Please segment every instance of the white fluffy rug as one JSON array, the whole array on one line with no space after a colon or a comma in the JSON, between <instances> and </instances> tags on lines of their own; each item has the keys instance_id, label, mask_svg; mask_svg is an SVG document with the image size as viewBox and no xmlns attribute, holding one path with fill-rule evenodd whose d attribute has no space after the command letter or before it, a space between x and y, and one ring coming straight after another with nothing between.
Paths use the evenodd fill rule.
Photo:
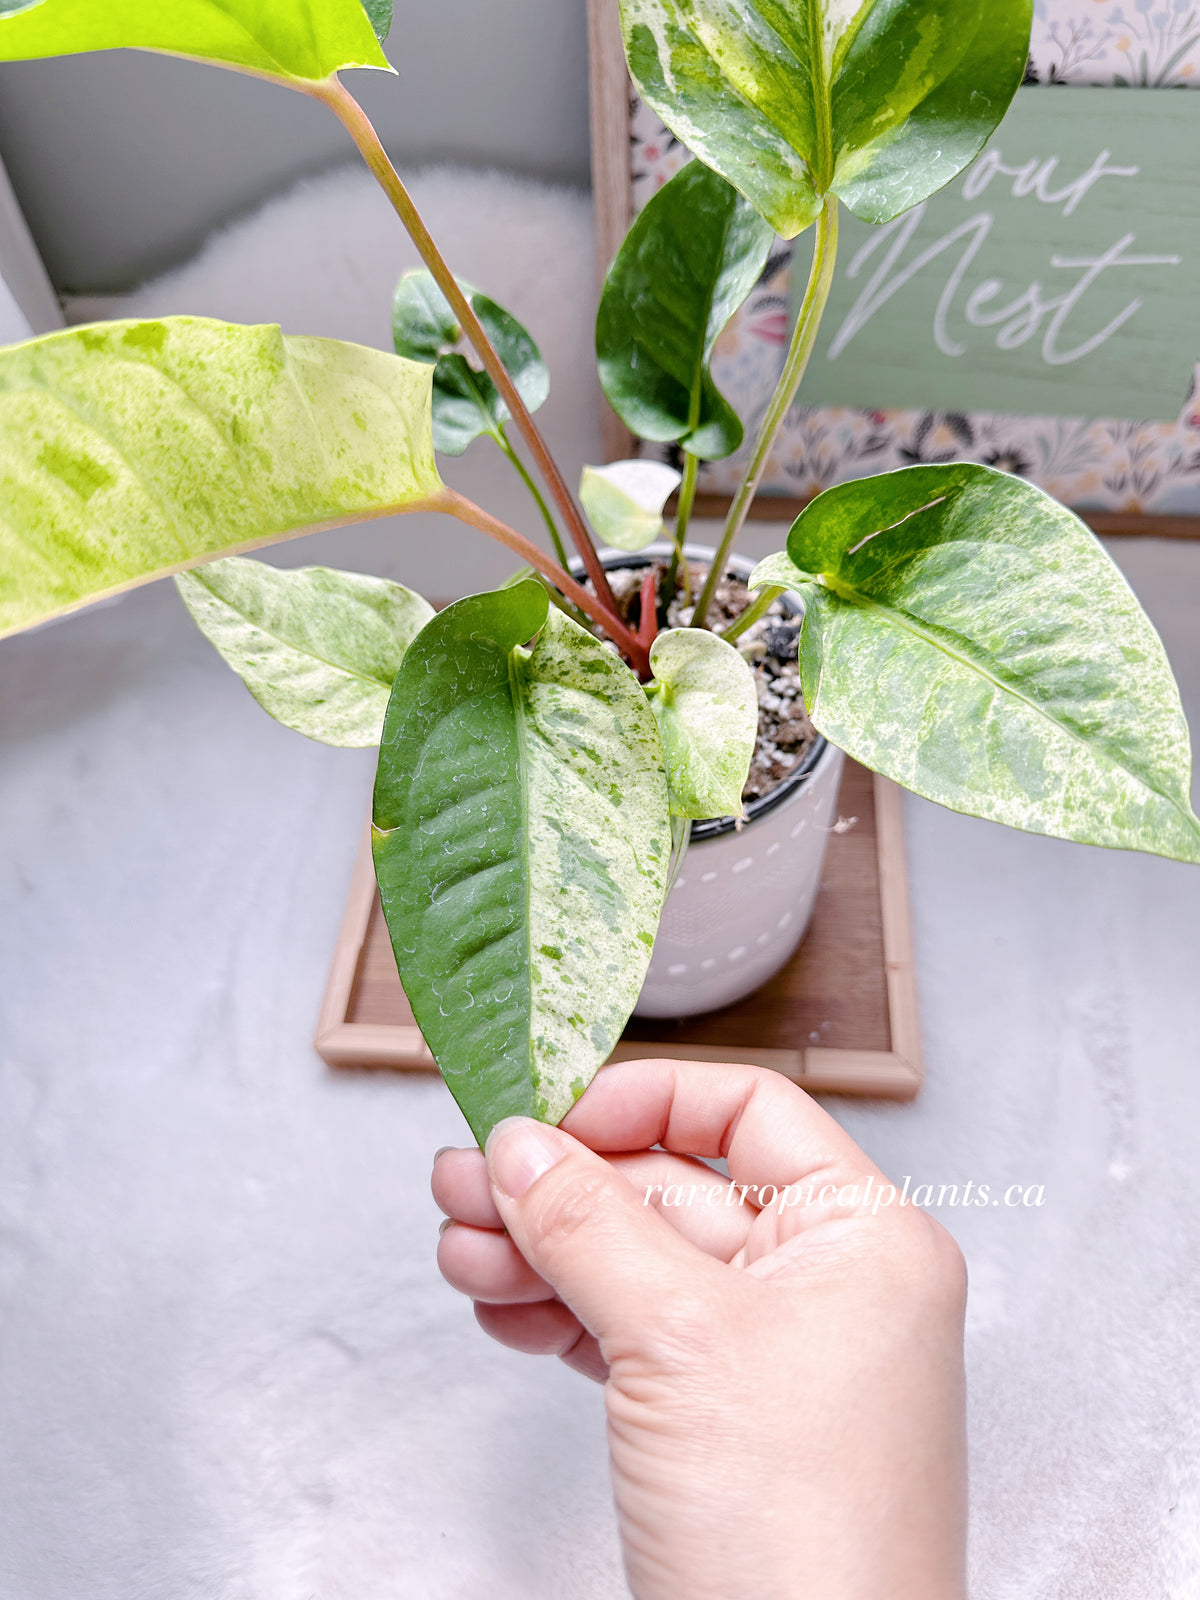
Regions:
<instances>
[{"instance_id":1,"label":"white fluffy rug","mask_svg":"<svg viewBox=\"0 0 1200 1600\"><path fill-rule=\"evenodd\" d=\"M278 321L287 332L333 337L391 349L390 306L398 274L421 263L387 200L366 171L352 165L306 179L253 214L218 231L192 261L114 302L113 315L200 314L244 322ZM503 174L444 167L419 170L407 176L409 190L451 267L529 322L551 363L564 369L588 353L595 278L589 197L582 192L547 186ZM584 385L564 384L555 391L556 405L572 407L570 423L578 429L589 403Z\"/></svg>"},{"instance_id":2,"label":"white fluffy rug","mask_svg":"<svg viewBox=\"0 0 1200 1600\"><path fill-rule=\"evenodd\" d=\"M218 233L194 261L127 296L106 303L104 315L199 314L240 322L279 322L286 332L332 337L392 349L390 312L393 287L400 273L421 262L387 201L365 170L349 166L305 181L255 214ZM573 486L585 461L601 461L592 337L596 291L590 200L583 192L545 186L503 174L434 167L407 175L411 192L451 268L495 299L527 325L552 370L551 396L537 420ZM427 593L443 597L503 580L514 564L510 556L479 535L442 519L412 518L283 547L274 558L288 564L319 559L379 570ZM487 440L476 442L461 460L443 463L443 474L454 486L541 541L541 519L512 473Z\"/></svg>"},{"instance_id":3,"label":"white fluffy rug","mask_svg":"<svg viewBox=\"0 0 1200 1600\"><path fill-rule=\"evenodd\" d=\"M466 1132L434 1081L338 1079L318 1071L307 1043L370 767L273 729L176 616L169 593L154 591L5 649L11 709L0 718L0 817L17 856L16 878L0 885L0 957L8 975L0 1165L14 1176L9 1208L0 1191L0 1312L5 1328L4 1600L426 1600L612 1600L618 1593L598 1408L582 1381L489 1346L433 1271L433 1212L424 1187L432 1148ZM1200 1592L1200 1186L1196 1171L1200 1106L1200 880L1195 869L1026 838L912 801L907 817L928 1082L914 1106L835 1108L886 1170L917 1182L1045 1185L1041 1209L942 1211L970 1259L975 1600L1193 1600ZM203 313L387 345L391 283L414 255L367 177L337 172L306 184L220 235L194 263L127 298L119 311ZM589 328L594 289L588 202L582 196L486 175L414 173L413 190L454 265L529 323L553 367L547 429L568 464L598 457ZM1200 547L1144 542L1117 552L1166 637L1194 719L1200 703ZM335 559L397 572L439 594L476 586L485 569L431 522L425 536L389 528L289 547L288 559ZM460 469L480 498L522 505L482 444Z\"/></svg>"}]
</instances>

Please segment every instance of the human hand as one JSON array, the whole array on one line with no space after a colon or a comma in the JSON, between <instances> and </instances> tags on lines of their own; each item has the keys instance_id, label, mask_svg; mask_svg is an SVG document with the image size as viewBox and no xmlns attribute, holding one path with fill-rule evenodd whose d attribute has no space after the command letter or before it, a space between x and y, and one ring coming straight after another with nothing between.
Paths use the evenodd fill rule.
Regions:
<instances>
[{"instance_id":1,"label":"human hand","mask_svg":"<svg viewBox=\"0 0 1200 1600\"><path fill-rule=\"evenodd\" d=\"M434 1164L433 1193L449 1219L437 1249L443 1276L474 1300L479 1323L499 1342L527 1352L554 1354L605 1385L612 1477L627 1574L636 1600L960 1600L964 1593L965 1471L963 1355L964 1266L952 1238L925 1212L877 1199L886 1180L843 1130L801 1090L770 1070L645 1060L603 1070L558 1129L520 1117L498 1125L483 1156L477 1149L442 1151ZM663 1192L678 1184L697 1187L698 1201L663 1206ZM797 1202L755 1205L772 1193L800 1186ZM694 1158L726 1156L729 1180Z\"/></svg>"}]
</instances>

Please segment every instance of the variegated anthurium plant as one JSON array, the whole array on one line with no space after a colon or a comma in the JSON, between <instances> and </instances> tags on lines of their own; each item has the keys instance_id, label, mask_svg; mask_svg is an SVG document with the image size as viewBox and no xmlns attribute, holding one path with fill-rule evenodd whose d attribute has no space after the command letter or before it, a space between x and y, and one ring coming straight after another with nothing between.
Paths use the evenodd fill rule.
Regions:
<instances>
[{"instance_id":1,"label":"variegated anthurium plant","mask_svg":"<svg viewBox=\"0 0 1200 1600\"><path fill-rule=\"evenodd\" d=\"M796 394L831 284L840 206L871 223L888 223L964 171L1001 119L1023 74L1033 0L618 0L637 90L696 157L638 215L606 278L595 328L600 381L611 406L641 440L674 444L683 473L648 459L587 469L573 498L533 422L550 382L534 339L483 291L454 278L341 73L351 67L385 69L391 0L0 0L0 58L12 60L128 46L200 59L280 83L322 102L340 118L414 240L427 268L402 278L393 305L396 354L189 317L78 327L0 351L0 633L18 631L130 587L172 574L194 619L271 715L315 740L380 749L373 818L376 867L400 973L417 1018L477 1137L512 1112L559 1120L610 1052L638 996L675 856L693 819L738 812L757 725L752 671L734 643L784 589L803 597L799 673L813 724L855 758L948 807L1044 834L1200 862L1200 826L1189 805L1189 733L1162 646L1121 576L1081 520L1026 482L978 465L921 466L836 486L814 499L750 581L759 597L719 636L706 625L715 586L752 500L778 424ZM677 584L699 463L739 451L744 428L709 370L715 340L762 273L774 239L814 228L813 264L779 386L757 430L719 548L685 628L659 628ZM514 581L441 610L393 581L321 568L282 571L240 553L312 529L411 510L444 512L507 544L527 565ZM443 485L436 462L487 435L529 486L554 554ZM638 623L622 621L592 539L633 552L664 532L663 506L678 487L673 559L643 581ZM580 559L569 572L564 533Z\"/></svg>"}]
</instances>

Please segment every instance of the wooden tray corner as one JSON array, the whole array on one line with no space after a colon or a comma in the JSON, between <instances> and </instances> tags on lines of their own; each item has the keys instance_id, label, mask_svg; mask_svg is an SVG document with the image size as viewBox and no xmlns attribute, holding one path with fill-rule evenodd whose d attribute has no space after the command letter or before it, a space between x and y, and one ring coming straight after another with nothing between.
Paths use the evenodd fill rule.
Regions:
<instances>
[{"instance_id":1,"label":"wooden tray corner","mask_svg":"<svg viewBox=\"0 0 1200 1600\"><path fill-rule=\"evenodd\" d=\"M752 1063L780 1071L810 1091L906 1100L917 1094L923 1076L912 960L900 793L896 785L847 760L839 798L839 824L830 837L820 891L809 932L795 957L750 999L707 1015L675 1022L632 1020L610 1061L650 1056ZM368 842L364 842L355 869L316 1032L316 1051L332 1067L436 1070L398 979L379 902Z\"/></svg>"}]
</instances>

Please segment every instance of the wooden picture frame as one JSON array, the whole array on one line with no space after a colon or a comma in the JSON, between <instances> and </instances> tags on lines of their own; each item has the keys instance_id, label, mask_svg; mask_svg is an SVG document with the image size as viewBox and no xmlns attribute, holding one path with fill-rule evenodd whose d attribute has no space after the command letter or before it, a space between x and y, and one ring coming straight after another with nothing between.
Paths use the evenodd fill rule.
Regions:
<instances>
[{"instance_id":1,"label":"wooden picture frame","mask_svg":"<svg viewBox=\"0 0 1200 1600\"><path fill-rule=\"evenodd\" d=\"M620 31L617 0L588 0L592 145L592 174L598 271L601 278L617 251L634 216L634 194L631 162L633 89L627 70ZM1141 536L1200 539L1200 515L1074 507L1098 536ZM752 520L791 522L809 499L768 492L759 495L748 513ZM637 452L635 438L605 404L601 430L607 460L626 459ZM721 519L729 508L728 496L698 493L693 515Z\"/></svg>"}]
</instances>

